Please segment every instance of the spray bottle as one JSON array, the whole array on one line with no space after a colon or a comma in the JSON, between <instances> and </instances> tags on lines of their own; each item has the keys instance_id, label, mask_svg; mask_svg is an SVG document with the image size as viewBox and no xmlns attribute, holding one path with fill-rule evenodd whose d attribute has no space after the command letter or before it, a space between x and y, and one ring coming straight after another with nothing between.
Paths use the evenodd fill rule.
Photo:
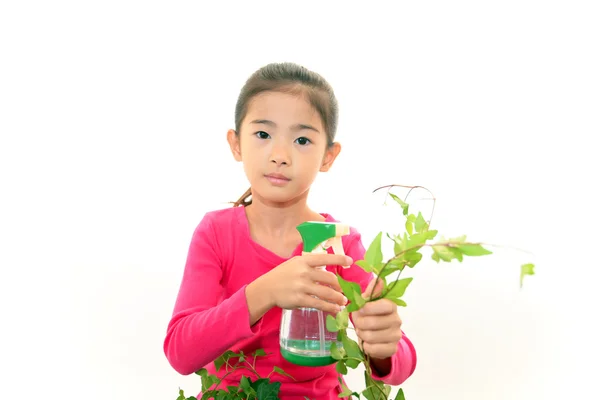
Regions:
<instances>
[{"instance_id":1,"label":"spray bottle","mask_svg":"<svg viewBox=\"0 0 600 400\"><path fill-rule=\"evenodd\" d=\"M283 358L292 363L303 366L324 366L337 362L330 355L331 344L336 341L339 348L341 345L337 339L337 333L327 331L326 326L326 318L329 313L313 308L300 308L291 310L283 309L280 333L280 350ZM348 225L338 223L309 221L296 226L303 240L303 254L327 253L327 250L330 246L335 254L344 255L342 236L349 234L350 229ZM315 267L325 271L325 266Z\"/></svg>"}]
</instances>

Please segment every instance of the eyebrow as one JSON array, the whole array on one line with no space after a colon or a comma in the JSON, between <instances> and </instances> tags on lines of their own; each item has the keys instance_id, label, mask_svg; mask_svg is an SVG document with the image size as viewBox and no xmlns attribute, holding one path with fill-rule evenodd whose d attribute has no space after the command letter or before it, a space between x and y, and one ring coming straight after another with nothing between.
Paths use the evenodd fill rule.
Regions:
<instances>
[{"instance_id":1,"label":"eyebrow","mask_svg":"<svg viewBox=\"0 0 600 400\"><path fill-rule=\"evenodd\" d=\"M312 130L316 132L319 132L319 130L312 126L307 124L296 124L291 127L292 132L293 131L308 130ZM251 121L251 124L262 124L267 125L272 127L276 127L278 125L272 121L263 119L259 119Z\"/></svg>"}]
</instances>

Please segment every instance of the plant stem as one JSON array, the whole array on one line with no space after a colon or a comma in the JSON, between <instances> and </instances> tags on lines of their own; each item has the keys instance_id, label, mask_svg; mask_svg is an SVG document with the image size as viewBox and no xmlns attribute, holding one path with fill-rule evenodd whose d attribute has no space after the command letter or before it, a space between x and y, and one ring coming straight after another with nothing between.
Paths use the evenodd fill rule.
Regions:
<instances>
[{"instance_id":1,"label":"plant stem","mask_svg":"<svg viewBox=\"0 0 600 400\"><path fill-rule=\"evenodd\" d=\"M456 247L457 243L451 242L443 242L439 243L425 243L413 246L398 253L387 261L384 266L379 272L376 279L379 280L382 273L389 266L390 262L398 258L404 254L410 251L424 247L431 247L435 246L446 247ZM478 242L477 243L471 242L461 242L460 245L483 245L490 246L484 243ZM399 281L396 279L392 284L388 291L389 292L395 285ZM403 266L400 270L400 273L404 268ZM372 298L373 291L372 290L371 297ZM382 294L382 298L386 296Z\"/></svg>"},{"instance_id":2,"label":"plant stem","mask_svg":"<svg viewBox=\"0 0 600 400\"><path fill-rule=\"evenodd\" d=\"M408 203L407 201L408 197L413 190L418 188L423 189L430 193L432 197L431 199L433 202L430 219L426 222L430 225L434 213L435 207L436 198L430 190L425 187L417 185L415 186L396 184L391 184L376 188L372 193L378 192L376 191L387 188L387 192L386 201L389 196L390 191L394 187L400 187L409 189L409 190L404 199L404 203ZM384 203L385 205L385 200Z\"/></svg>"},{"instance_id":3,"label":"plant stem","mask_svg":"<svg viewBox=\"0 0 600 400\"><path fill-rule=\"evenodd\" d=\"M366 387L365 389L369 390L371 394L371 397L374 397L373 388L374 387L376 387L379 392L381 393L382 397L383 400L387 400L385 392L376 384L375 383L373 378L372 377L372 369L370 363L370 356L366 354L362 353L365 355L365 363L364 361L366 376Z\"/></svg>"},{"instance_id":4,"label":"plant stem","mask_svg":"<svg viewBox=\"0 0 600 400\"><path fill-rule=\"evenodd\" d=\"M243 365L237 365L231 368L233 369L222 376L224 377L219 378L219 381L212 386L218 387L229 375L230 375L239 369L243 369L247 370L251 372L259 379L261 379L261 376L254 370Z\"/></svg>"}]
</instances>

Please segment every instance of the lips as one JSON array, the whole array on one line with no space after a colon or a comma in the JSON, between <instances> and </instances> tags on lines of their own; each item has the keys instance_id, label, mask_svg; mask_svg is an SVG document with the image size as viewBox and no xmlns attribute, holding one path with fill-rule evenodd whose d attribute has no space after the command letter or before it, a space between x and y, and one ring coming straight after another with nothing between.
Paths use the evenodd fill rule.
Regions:
<instances>
[{"instance_id":1,"label":"lips","mask_svg":"<svg viewBox=\"0 0 600 400\"><path fill-rule=\"evenodd\" d=\"M266 175L265 176L270 183L275 186L284 186L291 180L288 178L284 175L276 173Z\"/></svg>"},{"instance_id":2,"label":"lips","mask_svg":"<svg viewBox=\"0 0 600 400\"><path fill-rule=\"evenodd\" d=\"M286 175L275 173L271 174L266 175L267 178L271 178L273 179L289 181L290 179L285 176Z\"/></svg>"}]
</instances>

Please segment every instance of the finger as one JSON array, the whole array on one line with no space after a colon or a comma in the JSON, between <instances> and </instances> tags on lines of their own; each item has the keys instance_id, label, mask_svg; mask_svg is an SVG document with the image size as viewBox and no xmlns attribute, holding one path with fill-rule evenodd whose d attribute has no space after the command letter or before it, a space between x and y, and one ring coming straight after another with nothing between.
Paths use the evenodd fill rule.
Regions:
<instances>
[{"instance_id":1,"label":"finger","mask_svg":"<svg viewBox=\"0 0 600 400\"><path fill-rule=\"evenodd\" d=\"M310 295L315 296L323 300L330 302L335 303L341 306L345 306L349 300L345 297L342 293L331 288L320 284L314 283L307 288L306 293Z\"/></svg>"},{"instance_id":2,"label":"finger","mask_svg":"<svg viewBox=\"0 0 600 400\"><path fill-rule=\"evenodd\" d=\"M328 271L313 269L310 273L310 278L314 281L330 287L340 292L342 291L341 287L337 278L336 275Z\"/></svg>"},{"instance_id":3,"label":"finger","mask_svg":"<svg viewBox=\"0 0 600 400\"><path fill-rule=\"evenodd\" d=\"M377 279L375 278L370 281L367 287L363 293L362 292L362 296L365 300L366 299L374 298L380 296L382 292L384 287L383 280L381 279ZM376 285L375 290L373 290L373 286L374 286L377 281L377 287ZM373 293L372 295L370 294Z\"/></svg>"},{"instance_id":4,"label":"finger","mask_svg":"<svg viewBox=\"0 0 600 400\"><path fill-rule=\"evenodd\" d=\"M397 327L391 327L381 330L363 330L361 329L356 332L357 336L361 338L365 342L372 344L396 343L402 339L402 331Z\"/></svg>"},{"instance_id":5,"label":"finger","mask_svg":"<svg viewBox=\"0 0 600 400\"><path fill-rule=\"evenodd\" d=\"M372 357L377 358L384 359L392 356L396 353L397 349L397 343L372 344L367 342L363 342L363 351Z\"/></svg>"},{"instance_id":6,"label":"finger","mask_svg":"<svg viewBox=\"0 0 600 400\"><path fill-rule=\"evenodd\" d=\"M391 328L395 329L399 329L402 324L400 317L396 314L388 314L390 315L367 316L363 316L355 320L353 315L354 325L357 330L373 330L371 331L380 330L386 330Z\"/></svg>"},{"instance_id":7,"label":"finger","mask_svg":"<svg viewBox=\"0 0 600 400\"><path fill-rule=\"evenodd\" d=\"M397 314L398 308L395 303L388 299L381 299L371 302L367 302L359 311L360 314L367 316L375 316L393 314Z\"/></svg>"},{"instance_id":8,"label":"finger","mask_svg":"<svg viewBox=\"0 0 600 400\"><path fill-rule=\"evenodd\" d=\"M314 308L328 313L337 314L341 309L337 304L331 303L315 297L306 294L303 298L301 307Z\"/></svg>"},{"instance_id":9,"label":"finger","mask_svg":"<svg viewBox=\"0 0 600 400\"><path fill-rule=\"evenodd\" d=\"M328 254L306 254L303 256L309 266L314 267L324 266L329 265L333 265L348 266L352 265L353 261L351 257L344 255L332 254L326 253Z\"/></svg>"}]
</instances>

